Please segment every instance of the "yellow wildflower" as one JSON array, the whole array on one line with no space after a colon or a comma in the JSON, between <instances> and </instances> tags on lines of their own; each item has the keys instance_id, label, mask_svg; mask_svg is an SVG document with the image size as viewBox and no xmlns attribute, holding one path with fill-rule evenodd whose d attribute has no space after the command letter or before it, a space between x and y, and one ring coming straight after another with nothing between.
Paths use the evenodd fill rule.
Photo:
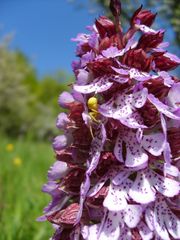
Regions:
<instances>
[{"instance_id":1,"label":"yellow wildflower","mask_svg":"<svg viewBox=\"0 0 180 240\"><path fill-rule=\"evenodd\" d=\"M18 167L22 165L22 161L21 158L17 157L16 156L13 160L13 164Z\"/></svg>"},{"instance_id":2,"label":"yellow wildflower","mask_svg":"<svg viewBox=\"0 0 180 240\"><path fill-rule=\"evenodd\" d=\"M8 152L12 152L14 149L14 145L10 143L6 145L6 149Z\"/></svg>"}]
</instances>

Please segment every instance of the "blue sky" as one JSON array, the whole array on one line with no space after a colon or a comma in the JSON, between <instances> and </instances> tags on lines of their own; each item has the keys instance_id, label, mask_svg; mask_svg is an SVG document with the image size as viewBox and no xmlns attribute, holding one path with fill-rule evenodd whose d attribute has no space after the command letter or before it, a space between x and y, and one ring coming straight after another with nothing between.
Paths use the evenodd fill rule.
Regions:
<instances>
[{"instance_id":1,"label":"blue sky","mask_svg":"<svg viewBox=\"0 0 180 240\"><path fill-rule=\"evenodd\" d=\"M0 0L0 33L2 37L7 33L14 33L14 37L10 47L21 49L28 57L37 70L38 74L41 76L48 73L52 73L59 69L63 69L71 73L71 63L75 56L75 43L71 42L71 38L76 36L80 32L84 32L86 25L91 25L96 17L98 17L99 13L90 14L88 8L77 9L75 5L71 4L66 0ZM83 0L84 4L89 0Z\"/></svg>"},{"instance_id":2,"label":"blue sky","mask_svg":"<svg viewBox=\"0 0 180 240\"><path fill-rule=\"evenodd\" d=\"M61 69L71 73L71 63L75 58L75 44L70 39L76 36L80 32L86 31L85 26L93 24L95 18L104 13L100 9L95 12L90 14L90 8L85 7L83 8L77 9L74 4L70 4L70 2L76 2L86 5L92 0L0 0L0 35L3 36L8 33L14 33L14 37L11 44L11 48L17 48L23 51L28 57L40 76L53 73ZM165 40L169 40L171 44L170 52L171 51L179 55L179 49L176 47L173 48L173 40L174 36L172 28L168 28L165 36ZM160 27L166 26L165 21L162 21L158 16L157 20Z\"/></svg>"}]
</instances>

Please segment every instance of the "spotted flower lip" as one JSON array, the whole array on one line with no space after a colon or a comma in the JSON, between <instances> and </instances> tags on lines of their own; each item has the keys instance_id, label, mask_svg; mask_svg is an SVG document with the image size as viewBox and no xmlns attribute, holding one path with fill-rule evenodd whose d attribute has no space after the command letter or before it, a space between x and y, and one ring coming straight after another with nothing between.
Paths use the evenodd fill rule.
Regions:
<instances>
[{"instance_id":1,"label":"spotted flower lip","mask_svg":"<svg viewBox=\"0 0 180 240\"><path fill-rule=\"evenodd\" d=\"M149 10L138 8L131 18L129 29L124 33L120 18L122 3L118 0L110 0L110 7L114 20L102 16L95 20L94 25L87 28L89 33L80 33L72 40L77 43L76 55L78 59L71 64L76 78L69 93L64 91L59 97L58 104L66 111L59 114L56 121L56 126L62 132L51 142L57 159L48 172L48 180L42 190L50 195L52 199L50 203L44 210L44 215L37 220L51 222L56 230L52 240L110 240L149 240L153 239L160 240L180 239L180 228L178 199L180 187L179 183L180 137L180 88L179 79L169 72L180 64L180 59L173 54L169 53L167 48L169 43L163 41L165 31L161 29L153 29L151 26L157 16Z\"/></svg>"}]
</instances>

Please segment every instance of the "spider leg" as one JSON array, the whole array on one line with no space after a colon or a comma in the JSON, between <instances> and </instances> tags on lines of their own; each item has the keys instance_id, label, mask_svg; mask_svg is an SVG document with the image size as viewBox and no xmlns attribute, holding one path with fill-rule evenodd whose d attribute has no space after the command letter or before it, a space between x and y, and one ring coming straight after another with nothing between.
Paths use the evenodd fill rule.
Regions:
<instances>
[{"instance_id":1,"label":"spider leg","mask_svg":"<svg viewBox=\"0 0 180 240\"><path fill-rule=\"evenodd\" d=\"M89 113L89 114L92 120L96 122L96 123L100 123L99 122L96 118L98 114L98 112L94 111L90 112Z\"/></svg>"}]
</instances>

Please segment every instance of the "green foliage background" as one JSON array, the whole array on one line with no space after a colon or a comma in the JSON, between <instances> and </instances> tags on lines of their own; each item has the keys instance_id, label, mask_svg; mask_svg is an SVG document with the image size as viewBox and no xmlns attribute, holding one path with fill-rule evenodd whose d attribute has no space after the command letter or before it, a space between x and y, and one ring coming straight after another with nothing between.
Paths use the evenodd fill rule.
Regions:
<instances>
[{"instance_id":1,"label":"green foliage background","mask_svg":"<svg viewBox=\"0 0 180 240\"><path fill-rule=\"evenodd\" d=\"M22 137L24 136L35 139L46 139L50 136L52 137L55 133L55 120L57 115L61 110L57 103L58 97L61 92L68 89L67 82L72 82L73 80L72 76L69 76L62 71L60 71L53 75L45 76L43 78L39 78L36 72L22 52L9 50L8 41L3 41L0 46L0 132L9 136L16 137Z\"/></svg>"}]
</instances>

